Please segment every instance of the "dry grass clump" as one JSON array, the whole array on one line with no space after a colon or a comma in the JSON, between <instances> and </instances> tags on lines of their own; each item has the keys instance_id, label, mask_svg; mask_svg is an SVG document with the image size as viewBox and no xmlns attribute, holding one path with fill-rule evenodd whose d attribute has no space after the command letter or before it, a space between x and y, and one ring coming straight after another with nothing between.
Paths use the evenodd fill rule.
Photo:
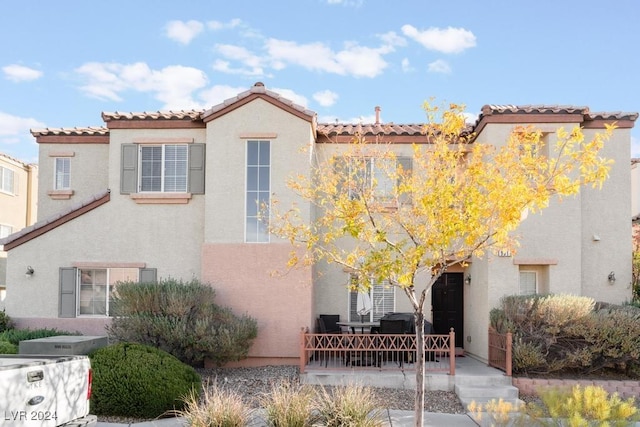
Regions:
<instances>
[{"instance_id":1,"label":"dry grass clump","mask_svg":"<svg viewBox=\"0 0 640 427\"><path fill-rule=\"evenodd\" d=\"M190 427L238 427L245 426L259 413L270 427L308 427L315 426L338 427L381 427L384 420L380 402L371 388L356 384L318 389L308 386L288 382L273 385L271 391L260 398L261 409L253 412L236 391L224 390L216 386L206 388L200 400L195 392L185 398L185 409L176 413L185 419Z\"/></svg>"},{"instance_id":2,"label":"dry grass clump","mask_svg":"<svg viewBox=\"0 0 640 427\"><path fill-rule=\"evenodd\" d=\"M194 427L243 427L247 425L251 419L252 411L243 401L241 396L233 391L221 390L216 386L211 387L206 387L200 399L197 393L193 392L188 395L184 400L185 406L183 410L177 412L177 415L185 418L189 426Z\"/></svg>"}]
</instances>

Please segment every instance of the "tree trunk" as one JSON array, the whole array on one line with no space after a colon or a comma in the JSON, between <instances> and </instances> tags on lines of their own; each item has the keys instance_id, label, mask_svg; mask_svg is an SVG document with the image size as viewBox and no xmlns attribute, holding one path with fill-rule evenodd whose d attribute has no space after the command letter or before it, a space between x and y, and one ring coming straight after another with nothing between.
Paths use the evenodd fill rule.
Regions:
<instances>
[{"instance_id":1,"label":"tree trunk","mask_svg":"<svg viewBox=\"0 0 640 427\"><path fill-rule=\"evenodd\" d=\"M416 382L415 405L415 427L422 427L423 423L424 409L424 384L425 376L424 353L424 315L421 308L420 310L415 310L414 314L416 337Z\"/></svg>"}]
</instances>

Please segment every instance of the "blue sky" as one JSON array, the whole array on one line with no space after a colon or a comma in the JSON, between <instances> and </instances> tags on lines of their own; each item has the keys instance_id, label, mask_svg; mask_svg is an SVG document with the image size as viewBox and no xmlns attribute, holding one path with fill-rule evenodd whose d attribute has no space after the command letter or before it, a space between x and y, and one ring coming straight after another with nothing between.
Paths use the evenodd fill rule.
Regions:
<instances>
[{"instance_id":1,"label":"blue sky","mask_svg":"<svg viewBox=\"0 0 640 427\"><path fill-rule=\"evenodd\" d=\"M448 1L324 0L269 1L247 0L219 1L111 0L107 2L80 0L24 0L0 6L0 151L26 162L37 162L37 145L28 130L32 128L101 126L101 111L151 111L207 108L233 96L258 82L317 113L319 121L372 122L376 105L380 105L382 122L423 123L422 103L428 99L466 104L470 114L477 114L484 104L541 104L589 106L592 111L640 111L640 0L620 0L614 3L578 0L531 1L465 0ZM640 122L632 132L632 155L640 158Z\"/></svg>"}]
</instances>

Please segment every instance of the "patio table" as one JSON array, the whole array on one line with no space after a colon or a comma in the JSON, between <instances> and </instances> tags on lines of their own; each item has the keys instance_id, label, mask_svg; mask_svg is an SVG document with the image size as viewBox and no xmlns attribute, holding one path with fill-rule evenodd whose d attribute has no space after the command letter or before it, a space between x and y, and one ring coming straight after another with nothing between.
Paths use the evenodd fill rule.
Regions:
<instances>
[{"instance_id":1,"label":"patio table","mask_svg":"<svg viewBox=\"0 0 640 427\"><path fill-rule=\"evenodd\" d=\"M365 328L371 329L372 328L380 328L380 322L378 321L371 322L349 321L341 321L336 323L337 325L346 327L350 328L351 332L354 333L358 327L363 334Z\"/></svg>"}]
</instances>

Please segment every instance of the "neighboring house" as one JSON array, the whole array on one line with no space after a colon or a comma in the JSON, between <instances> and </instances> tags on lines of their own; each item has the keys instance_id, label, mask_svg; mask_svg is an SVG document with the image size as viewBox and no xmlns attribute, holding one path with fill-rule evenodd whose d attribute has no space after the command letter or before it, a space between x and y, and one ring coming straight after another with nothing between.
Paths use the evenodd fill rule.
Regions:
<instances>
[{"instance_id":1,"label":"neighboring house","mask_svg":"<svg viewBox=\"0 0 640 427\"><path fill-rule=\"evenodd\" d=\"M636 223L640 218L640 158L632 158L631 161L631 216Z\"/></svg>"},{"instance_id":2,"label":"neighboring house","mask_svg":"<svg viewBox=\"0 0 640 427\"><path fill-rule=\"evenodd\" d=\"M0 152L0 240L36 222L37 208L38 174L38 166L34 164L28 164L4 154ZM3 249L0 243L0 310L4 305L6 290L6 272L7 254Z\"/></svg>"},{"instance_id":3,"label":"neighboring house","mask_svg":"<svg viewBox=\"0 0 640 427\"><path fill-rule=\"evenodd\" d=\"M109 294L118 279L149 280L169 277L207 281L216 289L217 302L258 319L259 333L245 364L294 363L299 353L300 328L313 328L318 313L337 313L344 319L357 319L355 297L347 290L348 274L340 268L321 264L279 275L272 272L284 269L292 248L288 242L270 236L258 216L256 201L269 203L274 193L284 207L298 200L286 186L286 179L294 174L309 175L313 160L341 151L357 133L391 143L401 159L410 165L411 143L427 144L420 125L376 124L317 124L315 113L295 104L259 84L209 110L147 113L102 113L106 127L32 130L40 147L40 167L49 181L41 181L39 223L3 240L9 253L6 308L20 326L48 326L101 335L109 321ZM631 226L628 217L630 206L629 153L630 135L637 113L592 113L586 108L543 106L486 106L473 127L477 135L474 143L503 144L515 124L533 124L543 131L547 142L553 144L557 127L582 126L587 137L603 129L605 123L617 122L618 127L603 153L616 161L602 190L585 189L577 196L554 202L541 214L529 215L519 230L521 245L517 254L499 253L448 271L434 289L427 313L438 333L455 327L457 347L486 360L489 313L503 295L537 293L572 293L618 304L630 298ZM402 292L379 284L373 287L371 320L391 311L412 311ZM313 207L299 204L303 216L315 215ZM25 267L33 266L33 274L25 276ZM613 271L616 281L607 280Z\"/></svg>"}]
</instances>

